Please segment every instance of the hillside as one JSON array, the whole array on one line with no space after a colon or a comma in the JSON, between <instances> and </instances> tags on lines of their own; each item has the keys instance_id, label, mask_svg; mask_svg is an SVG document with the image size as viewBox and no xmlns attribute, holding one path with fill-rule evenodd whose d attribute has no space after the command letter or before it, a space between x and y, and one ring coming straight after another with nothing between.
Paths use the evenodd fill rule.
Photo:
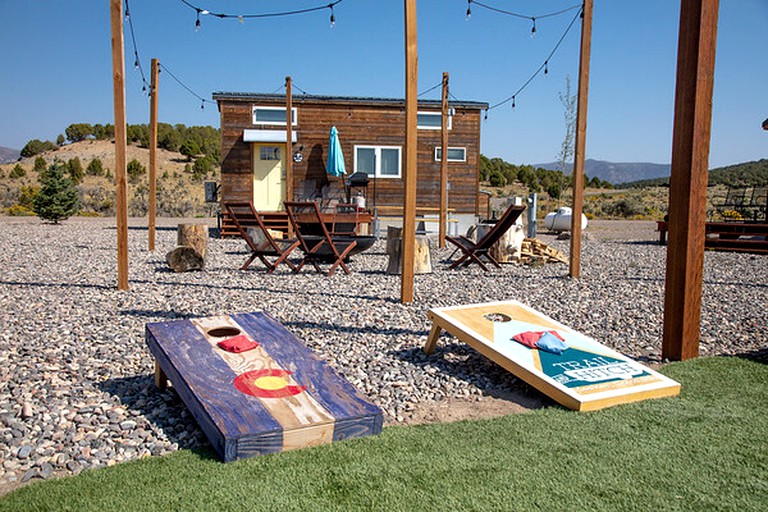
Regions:
<instances>
[{"instance_id":1,"label":"hillside","mask_svg":"<svg viewBox=\"0 0 768 512\"><path fill-rule=\"evenodd\" d=\"M603 181L607 181L616 185L641 180L645 180L669 176L670 172L670 164L642 163L620 163L590 159L585 160L585 174L591 178L596 177ZM535 164L534 167L539 167L550 170L559 170L560 163L556 162L541 164ZM566 165L567 174L572 173L572 163Z\"/></svg>"},{"instance_id":2,"label":"hillside","mask_svg":"<svg viewBox=\"0 0 768 512\"><path fill-rule=\"evenodd\" d=\"M54 151L49 151L40 155L48 165L57 160L65 162L78 157L84 169L94 159L100 159L106 172L105 176L86 176L78 186L83 206L81 214L92 215L114 215L115 188L113 175L114 165L114 144L109 141L88 140L65 145ZM195 180L187 169L187 158L179 153L158 149L158 178L157 207L159 216L197 216L211 214L204 202L204 186L202 180ZM38 174L33 170L35 157L8 164L0 165L0 213L22 202L23 187L39 187ZM144 216L147 210L147 175L143 174L137 182L128 185L129 216ZM149 150L130 144L127 149L127 161L135 159L148 169L149 163ZM17 163L25 170L26 176L14 179L8 175ZM205 179L216 179L210 176Z\"/></svg>"},{"instance_id":3,"label":"hillside","mask_svg":"<svg viewBox=\"0 0 768 512\"><path fill-rule=\"evenodd\" d=\"M741 163L709 170L708 184L711 186L716 185L722 185L728 187L743 187L768 186L768 159L760 159L762 160ZM652 179L647 179L626 183L622 186L626 188L642 188L664 186L668 186L669 182L669 173L663 177Z\"/></svg>"},{"instance_id":4,"label":"hillside","mask_svg":"<svg viewBox=\"0 0 768 512\"><path fill-rule=\"evenodd\" d=\"M19 158L20 154L20 150L16 149L8 148L4 147L0 147L0 164L15 162Z\"/></svg>"}]
</instances>

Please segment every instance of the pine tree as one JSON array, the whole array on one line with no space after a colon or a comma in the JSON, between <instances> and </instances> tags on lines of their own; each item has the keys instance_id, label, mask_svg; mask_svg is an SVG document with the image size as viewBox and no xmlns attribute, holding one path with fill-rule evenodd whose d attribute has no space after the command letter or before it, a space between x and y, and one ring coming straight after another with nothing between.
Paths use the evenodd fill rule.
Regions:
<instances>
[{"instance_id":1,"label":"pine tree","mask_svg":"<svg viewBox=\"0 0 768 512\"><path fill-rule=\"evenodd\" d=\"M40 191L34 201L33 210L43 221L48 221L56 224L74 214L80 209L80 202L78 192L70 179L65 177L66 165L62 163L53 163L46 172Z\"/></svg>"},{"instance_id":2,"label":"pine tree","mask_svg":"<svg viewBox=\"0 0 768 512\"><path fill-rule=\"evenodd\" d=\"M82 182L85 174L82 164L79 157L74 157L68 161L67 165L72 182L76 185Z\"/></svg>"}]
</instances>

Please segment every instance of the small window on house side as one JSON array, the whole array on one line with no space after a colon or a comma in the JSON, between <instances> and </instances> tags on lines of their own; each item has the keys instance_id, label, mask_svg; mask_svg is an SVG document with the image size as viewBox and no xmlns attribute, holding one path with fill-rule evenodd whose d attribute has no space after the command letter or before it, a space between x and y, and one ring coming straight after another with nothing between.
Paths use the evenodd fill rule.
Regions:
<instances>
[{"instance_id":1,"label":"small window on house side","mask_svg":"<svg viewBox=\"0 0 768 512\"><path fill-rule=\"evenodd\" d=\"M447 156L447 162L466 162L466 148L462 147L448 147ZM442 161L442 147L435 147L435 161Z\"/></svg>"},{"instance_id":2,"label":"small window on house side","mask_svg":"<svg viewBox=\"0 0 768 512\"><path fill-rule=\"evenodd\" d=\"M433 130L442 130L442 116L441 112L418 112L417 117L417 123L418 129ZM447 128L451 130L452 124L452 117L448 116Z\"/></svg>"},{"instance_id":3,"label":"small window on house side","mask_svg":"<svg viewBox=\"0 0 768 512\"><path fill-rule=\"evenodd\" d=\"M286 107L269 107L257 106L253 108L252 124L267 125L275 125L286 126ZM292 125L297 125L297 109L292 107Z\"/></svg>"}]
</instances>

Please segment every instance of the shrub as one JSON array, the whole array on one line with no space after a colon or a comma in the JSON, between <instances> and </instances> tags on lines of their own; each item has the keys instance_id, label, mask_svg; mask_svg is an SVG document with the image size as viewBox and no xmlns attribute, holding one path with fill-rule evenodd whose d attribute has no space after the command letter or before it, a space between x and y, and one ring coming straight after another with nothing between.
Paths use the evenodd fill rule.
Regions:
<instances>
[{"instance_id":1,"label":"shrub","mask_svg":"<svg viewBox=\"0 0 768 512\"><path fill-rule=\"evenodd\" d=\"M67 162L68 171L72 182L76 185L80 183L84 177L85 173L80 160L79 157L74 157Z\"/></svg>"},{"instance_id":2,"label":"shrub","mask_svg":"<svg viewBox=\"0 0 768 512\"><path fill-rule=\"evenodd\" d=\"M127 172L128 178L130 183L134 184L138 183L142 175L146 174L146 169L138 160L134 158L127 165Z\"/></svg>"},{"instance_id":3,"label":"shrub","mask_svg":"<svg viewBox=\"0 0 768 512\"><path fill-rule=\"evenodd\" d=\"M27 207L17 204L8 208L7 213L10 216L32 216L36 213Z\"/></svg>"},{"instance_id":4,"label":"shrub","mask_svg":"<svg viewBox=\"0 0 768 512\"><path fill-rule=\"evenodd\" d=\"M12 179L18 179L23 177L26 176L26 172L20 164L16 164L11 170L9 173L9 178Z\"/></svg>"},{"instance_id":5,"label":"shrub","mask_svg":"<svg viewBox=\"0 0 768 512\"><path fill-rule=\"evenodd\" d=\"M46 160L42 157L38 156L35 160L34 162L33 171L34 171L39 174L45 173L47 166Z\"/></svg>"},{"instance_id":6,"label":"shrub","mask_svg":"<svg viewBox=\"0 0 768 512\"><path fill-rule=\"evenodd\" d=\"M72 142L78 142L84 140L93 134L93 128L90 124L86 123L77 123L69 125L65 130L65 133L68 140Z\"/></svg>"},{"instance_id":7,"label":"shrub","mask_svg":"<svg viewBox=\"0 0 768 512\"><path fill-rule=\"evenodd\" d=\"M19 192L19 200L18 198L19 205L31 210L34 205L34 201L40 191L40 188L35 186L21 186Z\"/></svg>"},{"instance_id":8,"label":"shrub","mask_svg":"<svg viewBox=\"0 0 768 512\"><path fill-rule=\"evenodd\" d=\"M56 140L56 144L59 146L62 146L65 142L66 140L63 134L59 134Z\"/></svg>"},{"instance_id":9,"label":"shrub","mask_svg":"<svg viewBox=\"0 0 768 512\"><path fill-rule=\"evenodd\" d=\"M21 156L27 158L37 155L44 152L57 149L57 146L53 142L47 141L41 141L37 139L34 139L27 142L27 143L21 151Z\"/></svg>"},{"instance_id":10,"label":"shrub","mask_svg":"<svg viewBox=\"0 0 768 512\"><path fill-rule=\"evenodd\" d=\"M40 191L34 201L34 212L44 221L48 221L56 224L74 214L79 210L80 203L78 193L71 180L65 177L65 165L61 163L53 163L46 172Z\"/></svg>"},{"instance_id":11,"label":"shrub","mask_svg":"<svg viewBox=\"0 0 768 512\"><path fill-rule=\"evenodd\" d=\"M86 174L92 176L103 176L105 173L102 162L99 158L93 158L86 168Z\"/></svg>"}]
</instances>

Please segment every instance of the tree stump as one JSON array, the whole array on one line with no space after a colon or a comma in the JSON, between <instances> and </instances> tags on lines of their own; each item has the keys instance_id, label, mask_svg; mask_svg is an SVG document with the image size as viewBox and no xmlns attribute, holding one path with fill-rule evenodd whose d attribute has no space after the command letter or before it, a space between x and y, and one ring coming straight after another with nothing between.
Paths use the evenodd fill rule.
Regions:
<instances>
[{"instance_id":1,"label":"tree stump","mask_svg":"<svg viewBox=\"0 0 768 512\"><path fill-rule=\"evenodd\" d=\"M489 255L501 263L508 263L519 260L522 243L524 236L522 226L514 225L490 248ZM493 228L493 224L482 224L477 225L476 240L480 240Z\"/></svg>"},{"instance_id":2,"label":"tree stump","mask_svg":"<svg viewBox=\"0 0 768 512\"><path fill-rule=\"evenodd\" d=\"M194 248L204 260L205 258L207 250L208 230L208 226L204 224L178 224L177 241L177 246L188 246Z\"/></svg>"},{"instance_id":3,"label":"tree stump","mask_svg":"<svg viewBox=\"0 0 768 512\"><path fill-rule=\"evenodd\" d=\"M177 235L177 246L166 255L166 260L169 266L176 272L182 272L196 270L203 270L205 266L205 259L207 251L208 226L201 224L179 224Z\"/></svg>"},{"instance_id":4,"label":"tree stump","mask_svg":"<svg viewBox=\"0 0 768 512\"><path fill-rule=\"evenodd\" d=\"M389 226L388 231L387 242L388 266L386 272L391 275L400 275L402 272L402 229L400 228ZM427 274L432 272L431 257L429 242L427 237L419 234L415 239L414 268L414 274Z\"/></svg>"}]
</instances>

